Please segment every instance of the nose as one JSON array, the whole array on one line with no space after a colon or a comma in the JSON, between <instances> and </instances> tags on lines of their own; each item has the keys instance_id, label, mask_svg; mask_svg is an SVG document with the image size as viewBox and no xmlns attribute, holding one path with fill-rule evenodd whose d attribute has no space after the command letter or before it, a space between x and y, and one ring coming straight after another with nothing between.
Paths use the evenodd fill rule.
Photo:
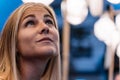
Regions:
<instances>
[{"instance_id":1,"label":"nose","mask_svg":"<svg viewBox=\"0 0 120 80\"><path fill-rule=\"evenodd\" d=\"M46 27L42 29L40 33L43 34L48 34L49 33L49 29Z\"/></svg>"},{"instance_id":2,"label":"nose","mask_svg":"<svg viewBox=\"0 0 120 80\"><path fill-rule=\"evenodd\" d=\"M40 28L41 26L40 33L41 34L48 34L49 32L49 28L45 23L41 23Z\"/></svg>"}]
</instances>

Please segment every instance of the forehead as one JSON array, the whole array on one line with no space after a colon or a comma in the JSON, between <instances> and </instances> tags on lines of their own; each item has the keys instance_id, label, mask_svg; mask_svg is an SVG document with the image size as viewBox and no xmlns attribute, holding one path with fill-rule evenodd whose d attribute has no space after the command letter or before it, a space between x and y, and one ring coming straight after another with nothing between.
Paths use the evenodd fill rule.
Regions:
<instances>
[{"instance_id":1,"label":"forehead","mask_svg":"<svg viewBox=\"0 0 120 80\"><path fill-rule=\"evenodd\" d=\"M46 14L50 15L50 14L46 8L44 7L35 5L35 6L30 7L25 10L22 17L24 17L30 14L37 14L42 15Z\"/></svg>"}]
</instances>

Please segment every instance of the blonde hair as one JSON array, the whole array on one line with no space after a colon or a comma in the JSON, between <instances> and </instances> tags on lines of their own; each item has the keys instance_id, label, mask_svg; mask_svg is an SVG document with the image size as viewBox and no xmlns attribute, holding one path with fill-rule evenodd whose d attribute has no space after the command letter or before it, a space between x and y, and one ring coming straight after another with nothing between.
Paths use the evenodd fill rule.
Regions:
<instances>
[{"instance_id":1,"label":"blonde hair","mask_svg":"<svg viewBox=\"0 0 120 80\"><path fill-rule=\"evenodd\" d=\"M20 80L20 76L17 63L16 58L17 57L16 52L17 37L18 31L18 27L21 17L26 9L30 7L34 7L34 5L39 5L37 6L43 7L48 10L48 11L51 15L52 16L53 16L56 26L58 29L57 25L57 21L56 20L54 11L49 7L44 5L40 3L26 3L22 5L15 10L8 19L5 25L1 35L0 42L0 80ZM60 51L58 50L58 56L57 56L52 59L51 58L50 64L47 70L45 75L43 76L41 80L61 80L61 67L60 62L61 64L60 59L60 53L59 53ZM58 49L59 49L59 43L56 45L58 45Z\"/></svg>"}]
</instances>

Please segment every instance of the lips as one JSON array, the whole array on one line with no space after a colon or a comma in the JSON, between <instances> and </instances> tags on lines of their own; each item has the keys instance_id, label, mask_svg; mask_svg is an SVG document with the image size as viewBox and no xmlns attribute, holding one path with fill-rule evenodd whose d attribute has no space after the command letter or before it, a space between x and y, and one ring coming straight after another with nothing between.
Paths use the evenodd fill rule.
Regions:
<instances>
[{"instance_id":1,"label":"lips","mask_svg":"<svg viewBox=\"0 0 120 80\"><path fill-rule=\"evenodd\" d=\"M37 42L48 41L53 42L53 40L48 37L44 37L46 38L43 38L37 41Z\"/></svg>"}]
</instances>

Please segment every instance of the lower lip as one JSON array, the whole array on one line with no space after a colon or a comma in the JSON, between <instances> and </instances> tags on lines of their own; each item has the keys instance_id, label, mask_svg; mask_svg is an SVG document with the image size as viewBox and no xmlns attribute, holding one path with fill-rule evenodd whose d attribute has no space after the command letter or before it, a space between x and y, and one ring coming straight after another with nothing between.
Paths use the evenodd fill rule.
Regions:
<instances>
[{"instance_id":1,"label":"lower lip","mask_svg":"<svg viewBox=\"0 0 120 80\"><path fill-rule=\"evenodd\" d=\"M37 42L37 45L42 46L55 46L55 43L53 41L49 40L44 40Z\"/></svg>"},{"instance_id":2,"label":"lower lip","mask_svg":"<svg viewBox=\"0 0 120 80\"><path fill-rule=\"evenodd\" d=\"M41 40L43 41L38 41L41 42L53 42L49 40Z\"/></svg>"},{"instance_id":3,"label":"lower lip","mask_svg":"<svg viewBox=\"0 0 120 80\"><path fill-rule=\"evenodd\" d=\"M52 41L48 40L44 40L37 42L37 44L42 45L53 45L54 43Z\"/></svg>"}]
</instances>

